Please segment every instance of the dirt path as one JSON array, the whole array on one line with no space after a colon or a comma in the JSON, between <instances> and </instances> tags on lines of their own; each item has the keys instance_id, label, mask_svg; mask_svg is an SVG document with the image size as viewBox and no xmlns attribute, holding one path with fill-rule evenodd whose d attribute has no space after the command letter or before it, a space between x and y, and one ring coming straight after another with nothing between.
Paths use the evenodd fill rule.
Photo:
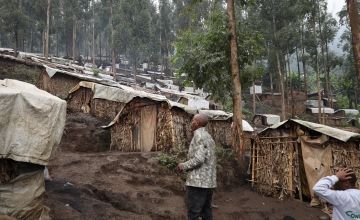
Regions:
<instances>
[{"instance_id":1,"label":"dirt path","mask_svg":"<svg viewBox=\"0 0 360 220\"><path fill-rule=\"evenodd\" d=\"M54 181L46 183L47 191L45 203L51 208L51 215L54 220L73 219L151 219L159 220L166 219L186 219L186 213L184 197L184 183L181 177L160 166L155 158L156 154L152 153L122 153L118 152L104 153L79 153L58 151L48 167ZM309 208L305 204L298 201L282 201L262 196L250 190L247 185L224 190L216 190L214 197L214 219L234 220L295 219L299 220L318 219L318 216L323 215L319 209Z\"/></svg>"}]
</instances>

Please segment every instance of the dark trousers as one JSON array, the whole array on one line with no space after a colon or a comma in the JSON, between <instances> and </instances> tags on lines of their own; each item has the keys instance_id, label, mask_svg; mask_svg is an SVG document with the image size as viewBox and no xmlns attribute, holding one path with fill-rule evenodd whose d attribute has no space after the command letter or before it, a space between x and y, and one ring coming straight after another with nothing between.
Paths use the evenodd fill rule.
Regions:
<instances>
[{"instance_id":1,"label":"dark trousers","mask_svg":"<svg viewBox=\"0 0 360 220\"><path fill-rule=\"evenodd\" d=\"M202 188L187 186L187 205L188 213L187 211L188 219L189 220L198 220L200 216L202 220L212 220L212 199L213 189L209 188Z\"/></svg>"}]
</instances>

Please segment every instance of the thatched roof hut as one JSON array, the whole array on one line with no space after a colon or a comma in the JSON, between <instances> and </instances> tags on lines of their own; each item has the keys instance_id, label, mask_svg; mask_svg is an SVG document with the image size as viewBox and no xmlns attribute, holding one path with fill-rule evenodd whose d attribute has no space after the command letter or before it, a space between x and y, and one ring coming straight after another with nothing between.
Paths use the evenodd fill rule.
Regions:
<instances>
[{"instance_id":1,"label":"thatched roof hut","mask_svg":"<svg viewBox=\"0 0 360 220\"><path fill-rule=\"evenodd\" d=\"M111 149L115 149L125 151L149 151L166 150L172 147L180 147L189 144L189 134L188 130L192 116L196 111L183 105L169 101L163 96L142 91L136 90L130 87L119 85L116 87L107 86L95 83L87 82L81 82L71 90L68 99L68 108L72 111L80 111L91 114L97 117L112 120L110 124L103 127L111 129Z\"/></svg>"},{"instance_id":2,"label":"thatched roof hut","mask_svg":"<svg viewBox=\"0 0 360 220\"><path fill-rule=\"evenodd\" d=\"M194 114L200 111L179 103L170 101L163 96L136 90L130 87L119 85L112 87L90 82L81 82L71 90L67 99L68 103L68 109L71 111L79 111L91 114L106 121L111 120L111 123L103 127L111 129L111 149L115 149L125 151L149 151L168 150L175 147L180 148L188 146L191 139L190 128L191 120ZM222 111L204 110L199 110L210 117L210 122L207 128L218 146L232 146L231 122L232 115ZM244 130L249 132L253 131L250 125L244 120Z\"/></svg>"},{"instance_id":3,"label":"thatched roof hut","mask_svg":"<svg viewBox=\"0 0 360 220\"><path fill-rule=\"evenodd\" d=\"M290 197L314 199L314 195L312 189L315 183L323 176L333 174L336 169L345 166L354 170L359 177L360 173L360 153L359 146L360 134L350 132L323 125L300 120L291 119L272 126L259 133L251 149L251 179L253 187L258 191L270 196L281 198Z\"/></svg>"}]
</instances>

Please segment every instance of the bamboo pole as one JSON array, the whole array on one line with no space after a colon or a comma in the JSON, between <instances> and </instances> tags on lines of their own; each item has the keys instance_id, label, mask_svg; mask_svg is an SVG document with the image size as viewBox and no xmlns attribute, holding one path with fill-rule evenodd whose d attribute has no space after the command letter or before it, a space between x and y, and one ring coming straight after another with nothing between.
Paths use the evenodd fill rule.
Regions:
<instances>
[{"instance_id":1,"label":"bamboo pole","mask_svg":"<svg viewBox=\"0 0 360 220\"><path fill-rule=\"evenodd\" d=\"M298 172L298 176L299 190L299 195L300 201L302 201L303 203L302 190L301 178L300 167L300 162L299 151L299 147L300 145L296 143L295 146L296 153L297 157L297 162L296 164Z\"/></svg>"},{"instance_id":2,"label":"bamboo pole","mask_svg":"<svg viewBox=\"0 0 360 220\"><path fill-rule=\"evenodd\" d=\"M293 197L293 191L292 193L293 187L293 153L294 149L292 148L295 146L291 145L290 149L289 162L290 160L289 169L289 183L288 181L290 192L290 196Z\"/></svg>"},{"instance_id":3,"label":"bamboo pole","mask_svg":"<svg viewBox=\"0 0 360 220\"><path fill-rule=\"evenodd\" d=\"M255 141L253 141L252 148L252 180L254 180L255 176L254 178L255 174L255 144L256 146ZM254 186L254 182L252 182L252 189Z\"/></svg>"}]
</instances>

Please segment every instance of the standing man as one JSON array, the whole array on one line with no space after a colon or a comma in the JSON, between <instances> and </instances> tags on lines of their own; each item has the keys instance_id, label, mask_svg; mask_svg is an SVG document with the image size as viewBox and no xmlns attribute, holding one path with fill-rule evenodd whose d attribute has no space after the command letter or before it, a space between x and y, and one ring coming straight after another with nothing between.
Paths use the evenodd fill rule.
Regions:
<instances>
[{"instance_id":1,"label":"standing man","mask_svg":"<svg viewBox=\"0 0 360 220\"><path fill-rule=\"evenodd\" d=\"M216 188L216 166L215 143L211 136L205 129L208 122L208 117L203 114L198 114L193 117L191 124L191 129L193 133L193 137L188 152L188 159L186 162L178 164L177 169L180 171L188 171L186 182L187 190L187 200L188 220L196 220L200 217L204 220L212 220L212 199L213 189Z\"/></svg>"},{"instance_id":2,"label":"standing man","mask_svg":"<svg viewBox=\"0 0 360 220\"><path fill-rule=\"evenodd\" d=\"M343 168L336 173L336 175L324 177L317 182L313 188L314 192L321 198L325 200L333 205L333 220L347 220L360 219L360 190L356 188L356 183L357 179L356 176L352 170Z\"/></svg>"}]
</instances>

